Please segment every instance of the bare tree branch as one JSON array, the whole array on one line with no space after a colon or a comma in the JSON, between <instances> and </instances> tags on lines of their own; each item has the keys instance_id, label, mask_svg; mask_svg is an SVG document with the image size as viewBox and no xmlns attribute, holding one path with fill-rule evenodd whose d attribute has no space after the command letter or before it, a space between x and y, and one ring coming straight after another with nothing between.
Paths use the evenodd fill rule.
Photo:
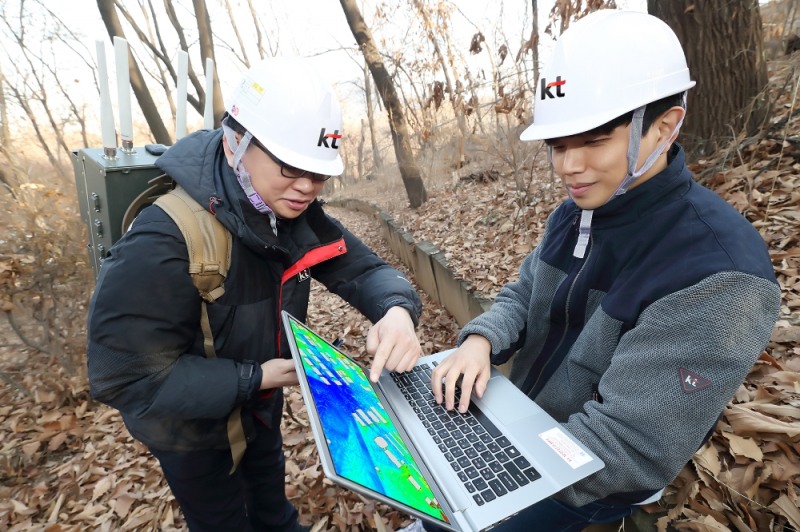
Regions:
<instances>
[{"instance_id":1,"label":"bare tree branch","mask_svg":"<svg viewBox=\"0 0 800 532\"><path fill-rule=\"evenodd\" d=\"M177 72L172 61L169 57L160 32L157 26L157 18L151 4L150 9L153 14L152 21L155 26L155 31L159 46L158 50L119 0L114 0L115 6L136 33L141 43L153 53L155 65L164 64L172 80L172 88L177 82ZM175 16L173 25L178 24L179 39L182 50L188 50L182 27L179 25L172 4L164 0L171 22ZM189 68L189 78L198 94L202 94L202 89L190 63ZM199 99L187 93L187 102L195 108L198 112L202 112L202 107ZM162 85L169 96L172 91L170 85L162 80ZM157 67L162 74L161 68ZM173 112L174 116L174 107L172 106Z\"/></svg>"},{"instance_id":2,"label":"bare tree branch","mask_svg":"<svg viewBox=\"0 0 800 532\"><path fill-rule=\"evenodd\" d=\"M35 113L29 104L29 100L27 96L19 91L16 86L9 86L9 89L26 115L34 129L35 134L50 163L63 179L67 177L62 167L58 162L58 158L50 147L50 143L45 137Z\"/></svg>"},{"instance_id":3,"label":"bare tree branch","mask_svg":"<svg viewBox=\"0 0 800 532\"><path fill-rule=\"evenodd\" d=\"M47 89L40 68L46 68L47 61L42 57L29 48L25 40L25 24L18 33L12 28L7 19L3 18L9 34L15 38L15 42L30 70L30 74L23 83L30 91L24 104L24 108L29 117L36 116L29 104L30 100L38 102L41 109L41 114L45 116L56 139L56 145L61 146L68 156L70 151L66 144L62 131L57 122L48 103ZM21 3L20 17L24 18L27 14L24 10L24 3ZM19 89L14 88L15 95L20 95ZM15 68L21 73L19 66L15 61ZM29 82L32 78L35 88L31 87ZM46 150L50 155L49 145ZM63 174L63 169L58 171Z\"/></svg>"},{"instance_id":4,"label":"bare tree branch","mask_svg":"<svg viewBox=\"0 0 800 532\"><path fill-rule=\"evenodd\" d=\"M180 23L174 9L174 3L170 0L164 0L164 6L167 12L170 21L178 37L180 45L180 49L188 52L190 48L186 38L184 28ZM197 94L202 94L204 90L198 78L190 61L188 64L188 77ZM198 112L202 113L202 108L198 99L187 93L187 100ZM177 83L177 73L173 78L173 82ZM204 46L201 40L201 49ZM199 16L195 12L195 17ZM213 58L213 53L209 56ZM198 27L200 23L198 19ZM206 13L206 19L208 18Z\"/></svg>"},{"instance_id":5,"label":"bare tree branch","mask_svg":"<svg viewBox=\"0 0 800 532\"><path fill-rule=\"evenodd\" d=\"M205 70L206 59L209 58L213 60L215 65L217 64L214 52L213 36L210 19L206 5L205 0L193 0L198 29L201 53L202 66ZM224 108L218 76L214 73L213 78L213 110L215 126L219 127ZM204 111L205 100L207 96L203 87L199 80L196 80L196 88L198 95L202 95L201 100L198 104L197 111L202 115Z\"/></svg>"},{"instance_id":6,"label":"bare tree branch","mask_svg":"<svg viewBox=\"0 0 800 532\"><path fill-rule=\"evenodd\" d=\"M261 29L260 18L254 5L252 0L248 0L248 4L256 33L257 39L257 45L261 60L263 59L268 55L273 56L277 55L278 47L273 45L267 36L267 43L269 47L269 55L264 46L264 34ZM277 43L277 36L276 41Z\"/></svg>"},{"instance_id":7,"label":"bare tree branch","mask_svg":"<svg viewBox=\"0 0 800 532\"><path fill-rule=\"evenodd\" d=\"M12 329L26 346L46 354L50 354L49 349L30 340L14 318L13 312L7 309L5 312L7 320Z\"/></svg>"},{"instance_id":8,"label":"bare tree branch","mask_svg":"<svg viewBox=\"0 0 800 532\"><path fill-rule=\"evenodd\" d=\"M167 52L158 22L158 18L153 5L152 0L147 0L147 8L141 3L141 10L146 23L151 42L157 42L165 60L157 61L150 61L157 73L148 70L149 75L155 79L163 90L170 109L170 116L176 116L176 111L175 102L173 97L174 81L175 77L173 64L170 58L170 54Z\"/></svg>"},{"instance_id":9,"label":"bare tree branch","mask_svg":"<svg viewBox=\"0 0 800 532\"><path fill-rule=\"evenodd\" d=\"M248 67L252 66L247 52L247 48L244 43L234 15L234 10L230 3L230 0L224 0L227 13L236 38L238 43L239 51L244 63ZM258 35L259 41L258 39L259 50L260 52L261 36L259 31ZM256 18L253 18L257 31L259 30Z\"/></svg>"}]
</instances>

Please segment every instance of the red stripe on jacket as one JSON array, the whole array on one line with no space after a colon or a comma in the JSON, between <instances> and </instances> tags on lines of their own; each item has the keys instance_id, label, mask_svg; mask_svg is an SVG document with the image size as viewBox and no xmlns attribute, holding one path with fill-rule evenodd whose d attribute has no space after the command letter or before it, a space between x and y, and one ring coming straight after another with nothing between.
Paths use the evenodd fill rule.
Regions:
<instances>
[{"instance_id":1,"label":"red stripe on jacket","mask_svg":"<svg viewBox=\"0 0 800 532\"><path fill-rule=\"evenodd\" d=\"M345 254L347 250L343 237L339 240L326 245L315 248L311 250L301 257L298 261L285 271L282 277L278 303L279 315L282 308L283 285L290 279L304 270L328 260ZM276 351L280 357L280 352L282 329L281 321L278 317L277 335L276 340ZM262 390L260 394L262 398L268 397L273 393L274 389Z\"/></svg>"}]
</instances>

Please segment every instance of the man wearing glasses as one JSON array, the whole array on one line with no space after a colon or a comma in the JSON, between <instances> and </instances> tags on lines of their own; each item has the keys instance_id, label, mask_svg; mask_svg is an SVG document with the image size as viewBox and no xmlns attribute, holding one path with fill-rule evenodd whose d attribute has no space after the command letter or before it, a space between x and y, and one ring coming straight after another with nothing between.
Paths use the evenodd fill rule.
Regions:
<instances>
[{"instance_id":1,"label":"man wearing glasses","mask_svg":"<svg viewBox=\"0 0 800 532\"><path fill-rule=\"evenodd\" d=\"M131 435L145 444L157 458L191 531L308 530L297 523L297 511L285 497L285 473L280 426L283 400L282 387L298 383L286 341L280 334L280 310L305 320L312 277L362 312L374 324L367 335L367 351L373 358L371 373L376 380L382 369L404 371L411 369L422 351L414 330L421 310L420 299L410 283L325 212L316 198L327 179L344 171L339 149L342 129L341 113L334 93L305 60L276 58L263 61L247 72L227 102L222 128L184 137L155 163L211 214L232 234L231 262L222 297L206 307L216 357L204 355L200 297L188 272L188 252L182 232L158 205L145 208L103 263L89 313L88 366L92 396L120 410ZM243 453L232 452L228 423L240 423L247 443Z\"/></svg>"}]
</instances>

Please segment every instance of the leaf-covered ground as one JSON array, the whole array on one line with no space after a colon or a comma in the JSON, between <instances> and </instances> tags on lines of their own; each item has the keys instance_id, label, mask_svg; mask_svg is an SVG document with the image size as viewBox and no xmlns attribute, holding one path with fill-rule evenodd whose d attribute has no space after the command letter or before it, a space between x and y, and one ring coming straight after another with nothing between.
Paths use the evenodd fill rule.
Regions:
<instances>
[{"instance_id":1,"label":"leaf-covered ground","mask_svg":"<svg viewBox=\"0 0 800 532\"><path fill-rule=\"evenodd\" d=\"M80 364L72 369L55 351L24 340L56 306L73 321L84 314L87 291L81 272L88 268L84 256L62 256L64 227L38 219L31 221L32 232L14 230L4 209L4 243L14 243L13 251L0 253L0 289L16 296L0 299L0 456L0 530L20 531L151 530L185 530L184 522L153 458L128 434L117 412L90 399ZM797 102L797 73L790 61L772 68L776 104L771 125L757 136L737 140L730 149L693 167L697 174L750 219L767 241L784 296L781 317L768 348L725 412L711 442L701 450L668 489L660 507L651 507L660 529L767 531L800 529L800 320L800 121ZM432 242L445 252L451 267L475 289L492 298L502 284L514 279L521 260L537 243L544 221L563 195L539 160L527 177L510 176L475 161L442 182L427 183L430 200L416 212L405 207L405 194L399 182L372 182L336 192L337 197L359 197L385 209L417 239ZM301 511L301 520L319 530L396 529L410 522L405 515L329 483L322 473L298 389L289 389L284 422L288 495ZM347 351L364 358L365 319L340 300L315 285L309 322L328 338L344 337ZM451 316L423 295L426 306L418 333L426 352L434 352L453 345L458 328ZM396 262L378 233L378 225L366 215L337 209L330 210L389 262ZM43 270L52 282L47 297L15 290ZM70 326L51 331L49 345L68 345ZM38 248L25 243L38 234L50 234L50 240Z\"/></svg>"},{"instance_id":2,"label":"leaf-covered ground","mask_svg":"<svg viewBox=\"0 0 800 532\"><path fill-rule=\"evenodd\" d=\"M130 437L118 412L90 399L84 377L70 377L56 359L15 341L15 332L4 319L0 324L3 343L0 347L0 369L5 380L0 393L0 530L18 531L149 530L186 530L180 512L154 460L142 445ZM384 526L389 531L409 523L407 516L336 486L324 478L298 388L287 389L287 407L284 417L285 450L287 458L287 494L301 512L301 520L319 530L372 530ZM344 338L344 348L359 359L365 356L364 341L368 322L342 300L314 284L309 323L329 339ZM419 333L426 352L436 352L454 344L456 323L423 294L425 309ZM337 214L380 254L392 258L373 221L364 215L344 211ZM7 280L26 271L18 261L3 262Z\"/></svg>"}]
</instances>

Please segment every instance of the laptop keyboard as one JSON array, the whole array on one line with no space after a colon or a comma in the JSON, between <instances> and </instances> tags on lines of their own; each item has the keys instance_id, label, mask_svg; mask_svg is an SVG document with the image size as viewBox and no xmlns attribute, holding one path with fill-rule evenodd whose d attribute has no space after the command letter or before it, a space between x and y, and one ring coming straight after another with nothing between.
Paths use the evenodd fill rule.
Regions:
<instances>
[{"instance_id":1,"label":"laptop keyboard","mask_svg":"<svg viewBox=\"0 0 800 532\"><path fill-rule=\"evenodd\" d=\"M466 413L462 414L456 410L448 411L436 402L431 391L430 378L432 367L426 362L415 367L412 371L403 373L392 372L391 376L398 385L427 430L477 504L482 505L517 489L542 477L521 453L480 410L475 404L471 403ZM457 388L455 395L457 404L461 389Z\"/></svg>"}]
</instances>

